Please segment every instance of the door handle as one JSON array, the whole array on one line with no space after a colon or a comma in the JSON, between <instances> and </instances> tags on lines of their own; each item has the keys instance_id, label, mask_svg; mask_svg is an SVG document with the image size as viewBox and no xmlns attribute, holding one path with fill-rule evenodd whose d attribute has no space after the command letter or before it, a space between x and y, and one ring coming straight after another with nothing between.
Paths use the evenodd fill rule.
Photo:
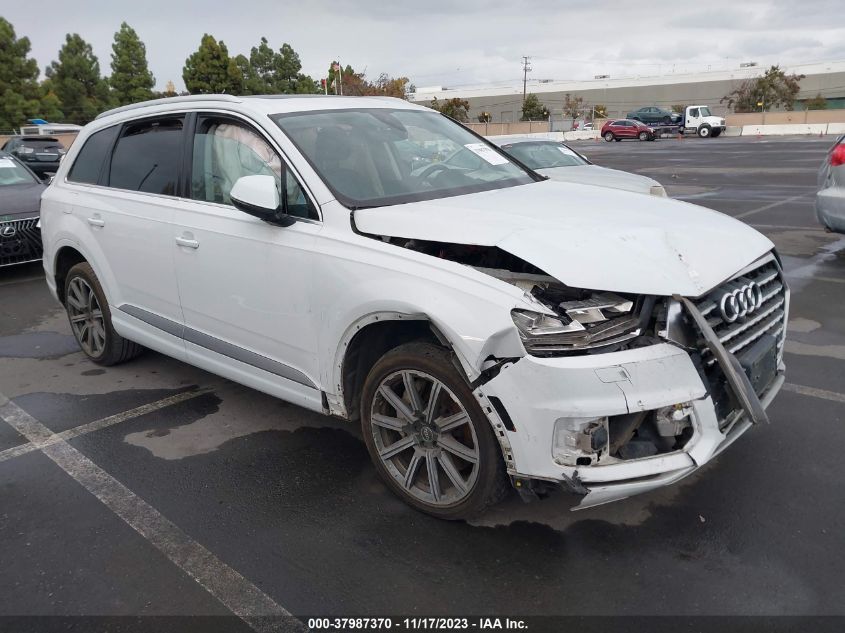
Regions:
<instances>
[{"instance_id":1,"label":"door handle","mask_svg":"<svg viewBox=\"0 0 845 633\"><path fill-rule=\"evenodd\" d=\"M94 216L96 217L91 217L87 218L88 223L92 226L100 227L104 227L105 225L105 221L101 218Z\"/></svg>"},{"instance_id":2,"label":"door handle","mask_svg":"<svg viewBox=\"0 0 845 633\"><path fill-rule=\"evenodd\" d=\"M196 249L200 246L198 240L181 237L176 237L175 240L178 245L183 246L189 248Z\"/></svg>"}]
</instances>

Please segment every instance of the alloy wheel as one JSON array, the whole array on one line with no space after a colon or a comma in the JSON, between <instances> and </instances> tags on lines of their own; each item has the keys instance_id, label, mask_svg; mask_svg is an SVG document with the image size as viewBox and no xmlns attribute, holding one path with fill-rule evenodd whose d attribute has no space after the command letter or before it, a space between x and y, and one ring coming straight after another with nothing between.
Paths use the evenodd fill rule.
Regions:
<instances>
[{"instance_id":1,"label":"alloy wheel","mask_svg":"<svg viewBox=\"0 0 845 633\"><path fill-rule=\"evenodd\" d=\"M372 402L370 413L370 427L379 458L387 471L406 493L427 504L437 506L449 506L458 503L470 494L478 477L480 457L479 442L468 412L449 388L433 376L417 370L401 370L390 374L381 381Z\"/></svg>"},{"instance_id":2,"label":"alloy wheel","mask_svg":"<svg viewBox=\"0 0 845 633\"><path fill-rule=\"evenodd\" d=\"M100 357L105 349L106 341L106 332L103 314L95 293L86 280L81 277L75 277L69 282L67 296L67 308L72 329L77 340L85 353L93 357Z\"/></svg>"}]
</instances>

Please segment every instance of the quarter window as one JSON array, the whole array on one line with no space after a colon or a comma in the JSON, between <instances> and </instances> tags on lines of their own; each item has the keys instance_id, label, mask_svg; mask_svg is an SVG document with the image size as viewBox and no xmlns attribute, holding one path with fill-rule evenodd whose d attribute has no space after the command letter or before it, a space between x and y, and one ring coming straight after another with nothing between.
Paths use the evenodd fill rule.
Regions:
<instances>
[{"instance_id":1,"label":"quarter window","mask_svg":"<svg viewBox=\"0 0 845 633\"><path fill-rule=\"evenodd\" d=\"M168 195L174 196L178 194L177 187L181 157L183 117L176 117L130 124L125 127L117 143L112 158L109 179L109 186L126 190Z\"/></svg>"},{"instance_id":2,"label":"quarter window","mask_svg":"<svg viewBox=\"0 0 845 633\"><path fill-rule=\"evenodd\" d=\"M76 158L68 176L68 181L84 184L99 184L101 171L118 131L118 126L114 126L96 132L89 136Z\"/></svg>"}]
</instances>

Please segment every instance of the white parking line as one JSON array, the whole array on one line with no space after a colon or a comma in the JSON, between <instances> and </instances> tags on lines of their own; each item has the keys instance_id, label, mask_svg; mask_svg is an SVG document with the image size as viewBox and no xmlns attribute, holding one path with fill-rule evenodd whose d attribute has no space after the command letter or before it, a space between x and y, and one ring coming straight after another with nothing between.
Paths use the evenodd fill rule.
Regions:
<instances>
[{"instance_id":1,"label":"white parking line","mask_svg":"<svg viewBox=\"0 0 845 633\"><path fill-rule=\"evenodd\" d=\"M257 632L294 632L307 631L305 625L239 573L221 561L146 502L96 464L0 393L0 418L14 428L87 490L231 611Z\"/></svg>"},{"instance_id":2,"label":"white parking line","mask_svg":"<svg viewBox=\"0 0 845 633\"><path fill-rule=\"evenodd\" d=\"M744 212L733 216L736 219L740 219L786 204L793 202L812 194L808 193L794 196L756 208Z\"/></svg>"},{"instance_id":3,"label":"white parking line","mask_svg":"<svg viewBox=\"0 0 845 633\"><path fill-rule=\"evenodd\" d=\"M783 390L803 395L823 399L835 402L845 403L845 394L796 384L790 383L785 383L783 386Z\"/></svg>"},{"instance_id":4,"label":"white parking line","mask_svg":"<svg viewBox=\"0 0 845 633\"><path fill-rule=\"evenodd\" d=\"M211 387L184 392L110 416L57 433L46 439L44 443L52 443L62 440L67 440L123 422L175 404L189 400L211 391ZM38 446L30 442L25 444L0 451L0 462L38 450Z\"/></svg>"}]
</instances>

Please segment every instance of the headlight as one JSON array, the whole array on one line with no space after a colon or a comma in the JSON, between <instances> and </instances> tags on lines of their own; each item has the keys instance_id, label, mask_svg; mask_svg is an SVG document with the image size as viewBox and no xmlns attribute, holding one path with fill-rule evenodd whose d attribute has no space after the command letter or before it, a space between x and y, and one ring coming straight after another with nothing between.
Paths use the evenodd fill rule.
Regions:
<instances>
[{"instance_id":1,"label":"headlight","mask_svg":"<svg viewBox=\"0 0 845 633\"><path fill-rule=\"evenodd\" d=\"M619 343L639 335L641 331L639 312L640 302L606 292L596 292L583 299L559 302L556 307L557 316L527 310L515 309L511 314L525 348L531 355L545 355L603 347Z\"/></svg>"},{"instance_id":2,"label":"headlight","mask_svg":"<svg viewBox=\"0 0 845 633\"><path fill-rule=\"evenodd\" d=\"M650 194L660 197L667 197L667 193L665 189L662 185L655 185L650 187Z\"/></svg>"}]
</instances>

